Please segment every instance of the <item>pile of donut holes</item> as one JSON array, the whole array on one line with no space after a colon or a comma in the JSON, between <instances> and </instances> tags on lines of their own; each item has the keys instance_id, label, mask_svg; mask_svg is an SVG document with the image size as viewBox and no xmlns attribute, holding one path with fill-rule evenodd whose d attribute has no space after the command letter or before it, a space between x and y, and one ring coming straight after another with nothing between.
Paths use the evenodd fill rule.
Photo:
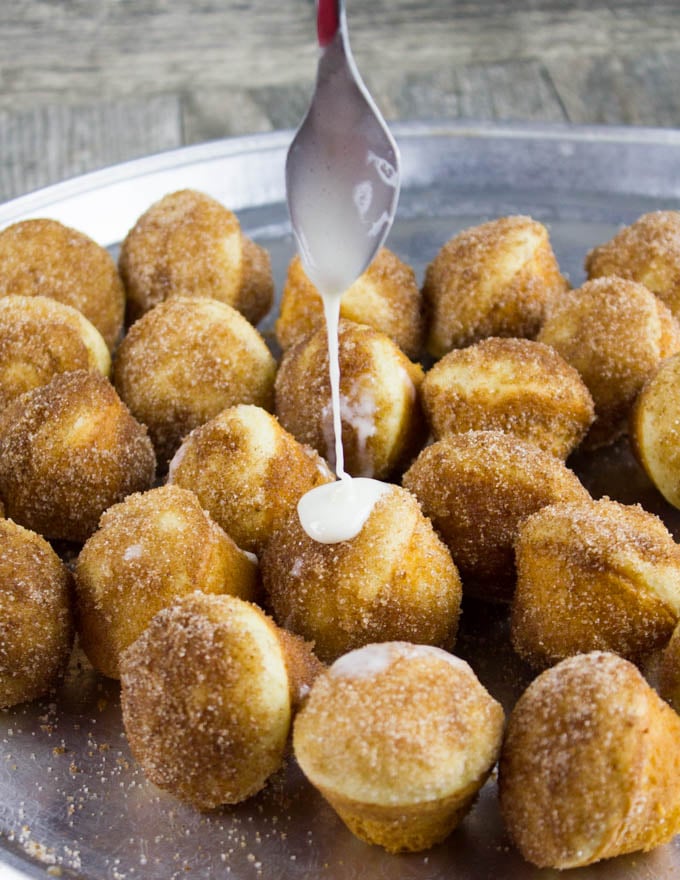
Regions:
<instances>
[{"instance_id":1,"label":"pile of donut holes","mask_svg":"<svg viewBox=\"0 0 680 880\"><path fill-rule=\"evenodd\" d=\"M167 195L143 213L122 243L118 262L87 236L52 220L26 220L0 231L0 482L3 585L0 591L0 705L6 707L50 693L66 670L75 635L92 665L104 675L121 679L124 718L131 746L152 781L202 809L239 801L259 790L283 762L295 713L327 664L365 645L396 641L453 650L463 601L506 605L511 644L535 672L589 652L612 653L641 667L658 654L662 695L680 707L680 548L660 518L638 506L591 496L570 464L626 442L646 476L671 506L680 504L680 212L646 214L585 256L588 280L575 290L560 270L545 225L525 216L501 217L457 233L433 256L419 288L413 269L384 247L342 299L339 344L342 439L348 473L391 483L357 537L334 546L315 543L301 528L295 508L302 494L335 478L327 341L320 297L297 257L291 261L273 331L256 329L274 303L269 253L244 234L234 213L203 193L186 190ZM523 845L526 828L511 833L528 859L561 867L560 858ZM513 788L514 755L503 755L503 785ZM181 641L191 671L168 659ZM161 689L185 686L189 695L166 702ZM230 737L233 753L216 757L216 742ZM188 718L197 733L186 740Z\"/></svg>"}]
</instances>

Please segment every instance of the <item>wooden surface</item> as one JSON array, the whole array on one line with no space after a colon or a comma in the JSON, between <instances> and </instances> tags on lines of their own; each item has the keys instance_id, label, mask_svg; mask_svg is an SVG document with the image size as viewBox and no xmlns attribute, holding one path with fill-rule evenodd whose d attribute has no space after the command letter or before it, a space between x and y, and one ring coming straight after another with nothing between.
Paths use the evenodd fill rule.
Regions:
<instances>
[{"instance_id":1,"label":"wooden surface","mask_svg":"<svg viewBox=\"0 0 680 880\"><path fill-rule=\"evenodd\" d=\"M90 169L161 150L219 137L297 126L310 96L316 64L313 0L17 0L0 2L0 201ZM530 120L680 127L680 2L565 0L347 0L353 51L365 80L388 119Z\"/></svg>"}]
</instances>

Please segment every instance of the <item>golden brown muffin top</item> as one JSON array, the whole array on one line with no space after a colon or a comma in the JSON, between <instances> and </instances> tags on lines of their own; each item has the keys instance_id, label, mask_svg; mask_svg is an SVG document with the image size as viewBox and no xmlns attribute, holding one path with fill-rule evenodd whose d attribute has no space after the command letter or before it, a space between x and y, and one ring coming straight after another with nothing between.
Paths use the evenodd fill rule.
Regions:
<instances>
[{"instance_id":1,"label":"golden brown muffin top","mask_svg":"<svg viewBox=\"0 0 680 880\"><path fill-rule=\"evenodd\" d=\"M81 370L56 375L48 384L24 393L5 408L0 416L0 482L7 513L48 536L84 541L94 529L103 510L129 493L150 486L155 470L155 457L145 429L135 421L107 379L97 373Z\"/></svg>"},{"instance_id":2,"label":"golden brown muffin top","mask_svg":"<svg viewBox=\"0 0 680 880\"><path fill-rule=\"evenodd\" d=\"M206 595L197 591L158 613L141 636L124 653L121 659L122 702L126 731L134 753L152 781L201 808L211 808L223 803L237 802L255 793L280 763L288 735L291 712L289 676L276 625L256 606L230 596Z\"/></svg>"},{"instance_id":3,"label":"golden brown muffin top","mask_svg":"<svg viewBox=\"0 0 680 880\"><path fill-rule=\"evenodd\" d=\"M654 693L633 664L613 654L597 651L568 658L536 678L519 700L510 716L500 764L500 789L503 814L525 857L537 864L564 867L588 863L602 857L599 853L616 839L632 809L644 815L646 794L655 797L653 782L639 776L646 771L649 725L663 723L655 714L667 715L680 730L676 716Z\"/></svg>"},{"instance_id":4,"label":"golden brown muffin top","mask_svg":"<svg viewBox=\"0 0 680 880\"><path fill-rule=\"evenodd\" d=\"M620 230L611 240L592 249L586 256L585 267L590 278L614 275L643 284L660 297L677 316L680 305L680 211L655 211L643 215L630 225Z\"/></svg>"},{"instance_id":5,"label":"golden brown muffin top","mask_svg":"<svg viewBox=\"0 0 680 880\"><path fill-rule=\"evenodd\" d=\"M106 250L84 234L51 219L33 219L19 222L0 231L0 295L14 294L33 295L38 294L54 298L81 311L102 334L110 350L114 347L122 330L125 299L124 289L113 259Z\"/></svg>"},{"instance_id":6,"label":"golden brown muffin top","mask_svg":"<svg viewBox=\"0 0 680 880\"><path fill-rule=\"evenodd\" d=\"M499 749L504 713L479 682L467 663L440 649L401 641L368 645L341 657L314 684L308 700L296 720L294 732L295 753L304 771L315 785L365 803L403 805L445 797L477 781L492 765Z\"/></svg>"}]
</instances>

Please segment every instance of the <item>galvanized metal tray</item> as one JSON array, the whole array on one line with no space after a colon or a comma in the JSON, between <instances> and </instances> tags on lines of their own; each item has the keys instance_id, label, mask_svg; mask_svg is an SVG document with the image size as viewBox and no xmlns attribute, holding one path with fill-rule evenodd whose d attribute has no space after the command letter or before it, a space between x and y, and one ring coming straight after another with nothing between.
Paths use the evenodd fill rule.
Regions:
<instances>
[{"instance_id":1,"label":"galvanized metal tray","mask_svg":"<svg viewBox=\"0 0 680 880\"><path fill-rule=\"evenodd\" d=\"M170 880L188 878L376 880L383 877L393 880L546 880L556 872L538 870L524 862L507 839L498 812L494 779L485 786L472 812L447 841L424 855L391 856L354 838L304 780L292 759L261 795L240 806L202 815L149 785L130 755L121 726L118 685L96 675L77 652L63 686L53 698L0 713L0 877L84 877L90 880ZM548 224L559 263L575 285L582 281L584 253L647 210L680 207L680 133L666 130L436 124L396 126L403 157L404 179L398 219L387 243L420 274L444 242L459 229L505 213L526 213ZM155 199L178 188L195 187L214 195L237 212L245 231L270 250L279 291L294 247L284 201L283 165L290 132L208 143L128 163L57 185L0 206L0 227L30 216L50 216L82 230L113 250L140 213ZM532 675L514 656L507 639L507 611L466 603L457 652L468 659L486 686L510 709ZM577 456L573 464L592 493L640 503L663 516L676 536L680 536L680 516L661 501L622 443L596 457ZM680 839L647 855L628 856L569 873L576 880L660 880L680 877Z\"/></svg>"}]
</instances>

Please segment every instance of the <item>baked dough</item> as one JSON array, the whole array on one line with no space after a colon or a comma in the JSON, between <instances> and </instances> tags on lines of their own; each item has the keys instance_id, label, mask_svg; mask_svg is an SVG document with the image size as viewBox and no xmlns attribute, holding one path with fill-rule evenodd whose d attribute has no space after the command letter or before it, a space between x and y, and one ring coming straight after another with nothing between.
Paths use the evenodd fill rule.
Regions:
<instances>
[{"instance_id":1,"label":"baked dough","mask_svg":"<svg viewBox=\"0 0 680 880\"><path fill-rule=\"evenodd\" d=\"M251 403L268 408L272 407L276 364L260 334L238 311L214 299L175 296L150 310L132 326L118 349L114 365L114 384L135 417L147 426L161 467L165 467L189 432L215 416L224 409L238 403Z\"/></svg>"},{"instance_id":2,"label":"baked dough","mask_svg":"<svg viewBox=\"0 0 680 880\"><path fill-rule=\"evenodd\" d=\"M322 667L304 642L278 628L258 607L234 597L196 592L183 598L157 614L139 638L123 654L121 664L121 701L125 731L132 751L150 782L202 810L238 803L258 792L282 765L286 753L293 713Z\"/></svg>"},{"instance_id":3,"label":"baked dough","mask_svg":"<svg viewBox=\"0 0 680 880\"><path fill-rule=\"evenodd\" d=\"M675 628L669 641L660 655L658 666L658 678L659 692L670 704L676 712L680 712L680 623Z\"/></svg>"},{"instance_id":4,"label":"baked dough","mask_svg":"<svg viewBox=\"0 0 680 880\"><path fill-rule=\"evenodd\" d=\"M125 292L113 259L105 249L81 232L49 219L34 219L19 222L0 231L0 296L15 294L27 296L41 295L53 298L80 311L100 332L110 351L114 349L122 333L125 304Z\"/></svg>"},{"instance_id":5,"label":"baked dough","mask_svg":"<svg viewBox=\"0 0 680 880\"><path fill-rule=\"evenodd\" d=\"M0 299L0 409L23 392L45 384L58 373L84 369L97 371L108 378L111 366L111 357L103 337L81 312L56 300L43 296L8 295Z\"/></svg>"},{"instance_id":6,"label":"baked dough","mask_svg":"<svg viewBox=\"0 0 680 880\"><path fill-rule=\"evenodd\" d=\"M637 397L630 416L629 432L631 447L638 461L652 482L670 504L680 508L680 353L664 361L645 384Z\"/></svg>"},{"instance_id":7,"label":"baked dough","mask_svg":"<svg viewBox=\"0 0 680 880\"><path fill-rule=\"evenodd\" d=\"M417 393L423 374L422 368L409 360L387 336L366 326L341 319L339 329L339 350L342 435L346 472L353 476L387 478L409 462L424 440L426 428ZM280 365L275 384L275 411L283 426L301 442L313 447L335 467L335 454L326 328L322 328L286 352Z\"/></svg>"},{"instance_id":8,"label":"baked dough","mask_svg":"<svg viewBox=\"0 0 680 880\"><path fill-rule=\"evenodd\" d=\"M313 685L309 698L294 722L294 753L305 775L330 803L351 831L365 841L380 845L391 852L423 850L444 839L464 817L494 764L500 748L504 716L502 708L484 689L467 663L440 649L396 641L366 646L342 656Z\"/></svg>"},{"instance_id":9,"label":"baked dough","mask_svg":"<svg viewBox=\"0 0 680 880\"><path fill-rule=\"evenodd\" d=\"M209 296L233 307L254 324L258 323L270 309L273 296L273 284L269 254L243 234L237 217L219 202L203 193L191 190L183 190L166 195L153 205L139 218L122 243L118 265L127 292L127 316L129 324L170 296Z\"/></svg>"},{"instance_id":10,"label":"baked dough","mask_svg":"<svg viewBox=\"0 0 680 880\"><path fill-rule=\"evenodd\" d=\"M92 534L103 511L129 494L150 488L155 475L155 455L145 428L134 419L107 379L95 372L81 370L57 374L48 384L23 393L0 413L0 494L4 501L7 516L48 538L82 542Z\"/></svg>"},{"instance_id":11,"label":"baked dough","mask_svg":"<svg viewBox=\"0 0 680 880\"><path fill-rule=\"evenodd\" d=\"M472 430L499 430L531 442L564 460L581 441L594 417L593 401L579 374L554 350L533 340L491 337L464 349L452 350L428 371L421 386L421 400L434 437L438 439L453 433L461 433Z\"/></svg>"},{"instance_id":12,"label":"baked dough","mask_svg":"<svg viewBox=\"0 0 680 880\"><path fill-rule=\"evenodd\" d=\"M350 540L332 544L319 543L308 536L301 526L296 509L292 511L270 540L261 559L263 581L276 619L288 629L315 643L315 652L324 661L331 661L347 651L374 641L404 640L449 647L455 638L460 606L461 588L457 570L446 548L439 539L413 497L395 485L379 499L358 535Z\"/></svg>"},{"instance_id":13,"label":"baked dough","mask_svg":"<svg viewBox=\"0 0 680 880\"><path fill-rule=\"evenodd\" d=\"M611 443L626 431L629 414L636 397L646 380L655 372L662 360L680 350L680 327L667 307L643 285L616 277L607 277L586 282L581 288L563 294L552 306L538 336L538 340L553 347L580 373L592 396L595 406L596 418L584 442L586 446L593 448Z\"/></svg>"},{"instance_id":14,"label":"baked dough","mask_svg":"<svg viewBox=\"0 0 680 880\"><path fill-rule=\"evenodd\" d=\"M48 543L38 535L9 520L0 520L0 709L43 696L55 685L67 664L73 640L73 624L71 604L71 578L68 570Z\"/></svg>"},{"instance_id":15,"label":"baked dough","mask_svg":"<svg viewBox=\"0 0 680 880\"><path fill-rule=\"evenodd\" d=\"M465 592L487 599L507 601L512 597L515 583L513 544L521 520L544 506L555 502L588 499L589 495L573 472L558 459L533 444L499 431L471 431L461 434L451 435L425 448L404 476L403 485L414 494L449 549L460 572Z\"/></svg>"},{"instance_id":16,"label":"baked dough","mask_svg":"<svg viewBox=\"0 0 680 880\"><path fill-rule=\"evenodd\" d=\"M421 295L413 270L386 248L381 248L366 271L350 287L341 297L340 316L356 323L365 324L386 334L410 359L417 360L422 352L424 329L424 318ZM282 295L279 316L276 323L276 338L284 351L313 333L324 321L322 301L318 291L305 273L300 258L296 255L291 262Z\"/></svg>"},{"instance_id":17,"label":"baked dough","mask_svg":"<svg viewBox=\"0 0 680 880\"><path fill-rule=\"evenodd\" d=\"M644 214L629 226L623 228L608 242L596 247L589 252L585 261L585 268L590 278L615 275L643 284L663 301L676 317L680 317L680 212L667 210Z\"/></svg>"},{"instance_id":18,"label":"baked dough","mask_svg":"<svg viewBox=\"0 0 680 880\"><path fill-rule=\"evenodd\" d=\"M680 717L652 691L633 664L611 653L595 652L571 657L540 675L521 697L510 716L501 755L499 778L500 805L507 829L523 856L536 866L562 869L582 866L626 853L651 850L680 832Z\"/></svg>"},{"instance_id":19,"label":"baked dough","mask_svg":"<svg viewBox=\"0 0 680 880\"><path fill-rule=\"evenodd\" d=\"M597 649L612 651L637 662L665 645L680 617L680 549L660 519L640 507L604 500L548 505L529 517L520 526L516 541L517 584L512 605L511 635L514 647L523 658L538 667L551 664L571 655Z\"/></svg>"},{"instance_id":20,"label":"baked dough","mask_svg":"<svg viewBox=\"0 0 680 880\"><path fill-rule=\"evenodd\" d=\"M257 567L211 519L192 492L175 486L162 486L143 493L134 494L108 509L101 518L98 530L88 539L77 558L75 577L78 611L78 627L81 644L93 666L108 677L119 677L119 656L143 631L156 613L179 597L198 590L208 593L228 593L247 600L256 597Z\"/></svg>"},{"instance_id":21,"label":"baked dough","mask_svg":"<svg viewBox=\"0 0 680 880\"><path fill-rule=\"evenodd\" d=\"M548 304L568 288L568 283L561 274L550 244L546 227L526 216L511 216L500 218L462 231L444 245L426 270L423 293L429 319L428 352L437 359L454 348L460 348L490 336L534 338L539 330Z\"/></svg>"},{"instance_id":22,"label":"baked dough","mask_svg":"<svg viewBox=\"0 0 680 880\"><path fill-rule=\"evenodd\" d=\"M203 507L240 547L259 555L269 539L302 496L312 488L335 479L325 461L310 447L301 444L279 424L275 417L259 407L243 404L227 409L189 434L169 465L168 482L194 491Z\"/></svg>"}]
</instances>

